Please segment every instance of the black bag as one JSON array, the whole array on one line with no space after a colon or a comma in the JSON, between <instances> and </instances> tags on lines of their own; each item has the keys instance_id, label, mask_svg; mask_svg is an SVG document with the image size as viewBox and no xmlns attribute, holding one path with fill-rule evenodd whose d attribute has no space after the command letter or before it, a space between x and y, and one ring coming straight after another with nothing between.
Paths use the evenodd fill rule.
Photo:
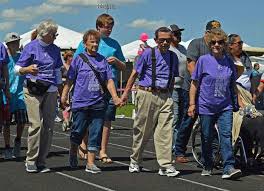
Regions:
<instances>
[{"instance_id":1,"label":"black bag","mask_svg":"<svg viewBox=\"0 0 264 191\"><path fill-rule=\"evenodd\" d=\"M29 79L27 79L27 88L30 94L39 96L43 96L47 91L49 88L51 84L40 80L36 80L36 82L34 82Z\"/></svg>"}]
</instances>

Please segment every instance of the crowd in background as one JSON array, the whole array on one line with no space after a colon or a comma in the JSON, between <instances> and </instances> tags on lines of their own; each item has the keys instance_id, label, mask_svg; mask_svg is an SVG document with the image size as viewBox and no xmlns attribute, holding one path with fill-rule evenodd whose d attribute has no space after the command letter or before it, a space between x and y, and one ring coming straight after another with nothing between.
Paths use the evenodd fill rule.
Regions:
<instances>
[{"instance_id":1,"label":"crowd in background","mask_svg":"<svg viewBox=\"0 0 264 191\"><path fill-rule=\"evenodd\" d=\"M87 161L85 171L92 173L100 173L101 169L96 165L95 158L97 153L102 163L108 164L113 162L107 150L111 127L111 122L115 120L116 107L125 105L132 88L136 86L137 92L135 100L136 105L136 116L134 120L132 152L130 158L129 173L139 173L142 168L142 154L146 144L153 133L157 160L160 167L158 173L162 176L176 176L180 173L173 163L186 163L190 160L185 156L193 125L199 117L201 128L202 152L203 168L201 176L211 176L213 168L213 150L212 145L215 140L215 135L212 130L214 126L218 126L220 140L220 149L223 161L223 179L233 178L241 175L241 170L235 168L235 160L233 152L233 142L234 136L232 130L242 125L244 108L251 108L250 118L263 117L254 107L257 97L263 93L264 85L264 76L259 71L259 65L255 64L253 68L249 57L242 49L243 41L238 34L226 35L219 21L213 20L207 23L203 37L192 40L187 50L180 43L183 29L174 24L167 27L160 27L155 32L156 47L152 48L147 44L148 35L144 33L140 37L141 43L135 64L122 95L118 97L116 89L118 83L117 78L118 72L126 70L125 59L118 41L110 37L115 23L113 17L107 14L101 14L97 19L95 24L96 28L86 31L76 51L65 51L62 62L60 47L55 46L54 41L58 35L58 25L52 20L45 20L41 22L33 33L31 41L19 52L20 37L16 32L8 33L5 38L5 45L0 44L0 125L3 129L3 133L5 145L4 158L21 157L21 138L25 125L28 124L27 150L25 164L27 173L51 171L46 165L46 160L52 141L54 122L58 108L58 97L63 116L62 126L64 131L70 130L70 141L69 164L72 169L78 167L78 158ZM16 135L12 150L10 144L10 126L12 120L16 125ZM250 147L248 151L250 157Z\"/></svg>"}]
</instances>

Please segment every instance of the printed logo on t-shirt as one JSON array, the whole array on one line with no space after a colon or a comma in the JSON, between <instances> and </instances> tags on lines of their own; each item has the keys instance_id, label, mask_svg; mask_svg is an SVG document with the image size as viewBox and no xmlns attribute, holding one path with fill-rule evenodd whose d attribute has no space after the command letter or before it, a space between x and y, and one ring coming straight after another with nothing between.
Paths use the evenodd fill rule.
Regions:
<instances>
[{"instance_id":1,"label":"printed logo on t-shirt","mask_svg":"<svg viewBox=\"0 0 264 191\"><path fill-rule=\"evenodd\" d=\"M214 97L225 97L226 89L228 82L228 80L224 77L217 77L215 82Z\"/></svg>"}]
</instances>

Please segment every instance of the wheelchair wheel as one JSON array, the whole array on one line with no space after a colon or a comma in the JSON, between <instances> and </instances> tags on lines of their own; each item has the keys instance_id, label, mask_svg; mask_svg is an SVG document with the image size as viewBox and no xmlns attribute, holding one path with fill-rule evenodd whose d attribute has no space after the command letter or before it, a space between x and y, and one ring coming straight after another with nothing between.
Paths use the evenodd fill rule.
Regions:
<instances>
[{"instance_id":1,"label":"wheelchair wheel","mask_svg":"<svg viewBox=\"0 0 264 191\"><path fill-rule=\"evenodd\" d=\"M200 123L197 123L194 127L192 133L191 138L192 136L192 153L195 160L201 168L202 167L203 167L202 155L200 154L202 153L201 130ZM217 127L215 127L214 136L217 138L213 141L212 145L213 155L213 164L215 168L219 168L217 167L221 166L221 159L219 139L219 133Z\"/></svg>"}]
</instances>

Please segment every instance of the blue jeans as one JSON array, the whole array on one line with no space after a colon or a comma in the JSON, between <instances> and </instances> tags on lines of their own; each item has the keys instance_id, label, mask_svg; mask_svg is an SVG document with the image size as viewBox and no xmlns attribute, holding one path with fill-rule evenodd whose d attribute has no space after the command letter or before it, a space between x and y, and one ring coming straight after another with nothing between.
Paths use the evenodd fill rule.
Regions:
<instances>
[{"instance_id":1,"label":"blue jeans","mask_svg":"<svg viewBox=\"0 0 264 191\"><path fill-rule=\"evenodd\" d=\"M184 91L180 88L175 88L177 89L173 89L172 95L173 103L174 117L173 124L172 129L173 127L173 135L172 148L173 152L175 148L175 145L177 137L178 130L182 121L183 117L184 107L183 102L182 100L184 99L182 95L182 91Z\"/></svg>"},{"instance_id":2,"label":"blue jeans","mask_svg":"<svg viewBox=\"0 0 264 191\"><path fill-rule=\"evenodd\" d=\"M182 121L178 129L176 141L174 145L174 152L176 156L184 156L187 149L187 145L192 131L192 128L197 118L197 116L194 118L192 118L188 116L189 98L189 91L182 89L182 96L183 108L183 112L182 110L183 116Z\"/></svg>"},{"instance_id":3,"label":"blue jeans","mask_svg":"<svg viewBox=\"0 0 264 191\"><path fill-rule=\"evenodd\" d=\"M232 130L233 116L233 112L232 110L228 110L212 115L199 115L201 122L201 129L202 151L202 156L204 160L204 165L205 169L213 169L212 144L214 137L213 131L214 129L214 125L217 124L219 132L220 138L220 150L223 161L224 171L224 173L229 170L229 169L234 168L235 161L233 153L232 142Z\"/></svg>"},{"instance_id":4,"label":"blue jeans","mask_svg":"<svg viewBox=\"0 0 264 191\"><path fill-rule=\"evenodd\" d=\"M85 134L87 127L88 129L88 143L87 150L91 152L95 152L99 150L101 145L102 133L105 114L105 103L97 107L96 106L88 107L85 109L79 109L73 110L73 123L72 125L70 138L71 142L76 143L74 144L80 145Z\"/></svg>"}]
</instances>

